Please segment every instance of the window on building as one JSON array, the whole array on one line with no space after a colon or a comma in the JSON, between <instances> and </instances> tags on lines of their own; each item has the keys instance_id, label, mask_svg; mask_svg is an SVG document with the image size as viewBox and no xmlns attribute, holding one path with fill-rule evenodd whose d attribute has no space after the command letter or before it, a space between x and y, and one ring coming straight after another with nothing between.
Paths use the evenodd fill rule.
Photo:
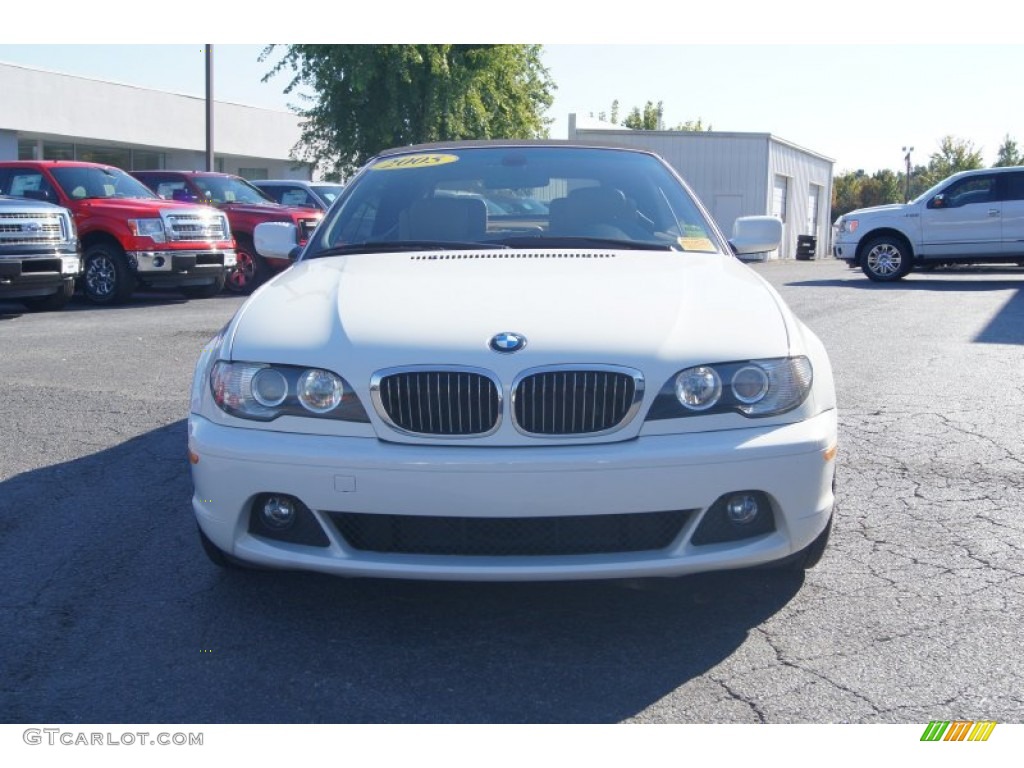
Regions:
<instances>
[{"instance_id":1,"label":"window on building","mask_svg":"<svg viewBox=\"0 0 1024 768\"><path fill-rule=\"evenodd\" d=\"M35 140L18 140L18 160L34 160L39 159L39 142Z\"/></svg>"},{"instance_id":2,"label":"window on building","mask_svg":"<svg viewBox=\"0 0 1024 768\"><path fill-rule=\"evenodd\" d=\"M786 223L786 215L788 199L788 184L789 180L786 176L776 175L774 179L773 190L773 197L772 214Z\"/></svg>"},{"instance_id":3,"label":"window on building","mask_svg":"<svg viewBox=\"0 0 1024 768\"><path fill-rule=\"evenodd\" d=\"M75 147L73 143L43 142L43 160L75 160Z\"/></svg>"},{"instance_id":4,"label":"window on building","mask_svg":"<svg viewBox=\"0 0 1024 768\"><path fill-rule=\"evenodd\" d=\"M265 180L269 178L269 173L267 168L239 168L238 175L247 180Z\"/></svg>"},{"instance_id":5,"label":"window on building","mask_svg":"<svg viewBox=\"0 0 1024 768\"><path fill-rule=\"evenodd\" d=\"M161 170L165 168L165 154L160 152L147 150L131 150L131 170Z\"/></svg>"},{"instance_id":6,"label":"window on building","mask_svg":"<svg viewBox=\"0 0 1024 768\"><path fill-rule=\"evenodd\" d=\"M75 160L114 166L123 169L130 168L130 151L126 148L80 145L75 145Z\"/></svg>"}]
</instances>

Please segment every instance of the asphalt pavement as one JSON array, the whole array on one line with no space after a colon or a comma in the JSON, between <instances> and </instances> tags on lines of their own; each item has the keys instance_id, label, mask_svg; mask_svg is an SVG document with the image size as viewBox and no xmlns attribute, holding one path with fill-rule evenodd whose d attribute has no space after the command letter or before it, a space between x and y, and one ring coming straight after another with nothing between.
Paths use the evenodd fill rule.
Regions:
<instances>
[{"instance_id":1,"label":"asphalt pavement","mask_svg":"<svg viewBox=\"0 0 1024 768\"><path fill-rule=\"evenodd\" d=\"M826 344L835 370L840 408L839 511L831 545L819 567L800 577L754 572L659 580L539 584L480 584L354 580L307 574L219 570L206 560L196 538L185 449L189 383L198 351L242 303L233 296L190 302L171 294L142 294L123 308L93 308L76 299L67 312L26 314L17 303L0 303L0 554L6 575L0 612L0 723L435 722L924 723L937 719L1024 721L1021 613L1024 606L1024 447L1020 426L1024 396L1024 270L941 269L882 286L832 260L755 265Z\"/></svg>"}]
</instances>

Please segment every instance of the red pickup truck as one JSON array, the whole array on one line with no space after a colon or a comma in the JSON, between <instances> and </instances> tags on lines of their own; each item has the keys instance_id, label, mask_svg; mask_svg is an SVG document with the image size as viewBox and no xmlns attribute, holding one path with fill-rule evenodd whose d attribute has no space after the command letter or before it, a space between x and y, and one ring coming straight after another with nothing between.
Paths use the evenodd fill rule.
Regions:
<instances>
[{"instance_id":1,"label":"red pickup truck","mask_svg":"<svg viewBox=\"0 0 1024 768\"><path fill-rule=\"evenodd\" d=\"M235 245L226 216L205 206L163 200L125 172L115 167L91 163L66 161L0 161L0 189L6 195L56 203L71 211L83 249L84 273L81 281L87 300L99 304L124 303L138 286L175 288L190 298L205 298L218 294L235 262Z\"/></svg>"},{"instance_id":2,"label":"red pickup truck","mask_svg":"<svg viewBox=\"0 0 1024 768\"><path fill-rule=\"evenodd\" d=\"M290 266L291 261L265 258L256 252L253 242L253 235L256 225L268 222L286 222L296 226L300 245L304 244L323 216L322 212L312 209L284 206L275 202L263 192L240 177L222 173L193 171L137 171L132 174L162 198L211 204L227 214L237 245L237 263L235 269L228 275L227 290L237 293L249 293L274 273Z\"/></svg>"}]
</instances>

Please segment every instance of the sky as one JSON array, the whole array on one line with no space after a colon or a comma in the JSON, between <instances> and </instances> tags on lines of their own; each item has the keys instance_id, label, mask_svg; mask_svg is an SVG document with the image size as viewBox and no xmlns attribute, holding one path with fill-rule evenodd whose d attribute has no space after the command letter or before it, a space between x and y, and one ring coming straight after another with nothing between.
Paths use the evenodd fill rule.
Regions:
<instances>
[{"instance_id":1,"label":"sky","mask_svg":"<svg viewBox=\"0 0 1024 768\"><path fill-rule=\"evenodd\" d=\"M1024 146L1024 101L1020 77L1024 69L1024 47L999 31L976 32L968 19L946 20L940 0L924 4L933 26L927 27L909 2L903 16L891 9L901 4L864 0L830 20L822 4L793 0L770 5L776 12L735 0L727 15L659 4L656 12L635 0L633 16L600 18L597 11L561 16L547 3L547 26L534 24L533 41L543 44L543 61L557 87L549 116L551 137L565 138L570 112L583 116L609 111L616 98L623 118L633 106L662 101L667 126L698 118L718 131L769 133L835 160L836 172L903 168L904 147L913 147L912 163L924 165L946 135L970 141L989 165L1007 134ZM86 14L81 23L97 32L75 36L97 42L85 45L53 37L67 32L47 32L37 41L11 41L11 32L0 31L0 61L199 96L205 94L204 46L163 39L146 40L138 26L126 25L123 35ZM258 58L272 29L226 27L212 18L211 30L233 29L214 39L215 99L284 110L300 102L282 93L289 80L283 75L261 82L277 55L261 63ZM339 6L323 6L338 9L338 42L463 42L470 29L434 19L426 25L354 19ZM521 0L522 13L504 28L477 35L489 42L520 42L532 9L546 4ZM140 44L112 44L103 37L144 41Z\"/></svg>"}]
</instances>

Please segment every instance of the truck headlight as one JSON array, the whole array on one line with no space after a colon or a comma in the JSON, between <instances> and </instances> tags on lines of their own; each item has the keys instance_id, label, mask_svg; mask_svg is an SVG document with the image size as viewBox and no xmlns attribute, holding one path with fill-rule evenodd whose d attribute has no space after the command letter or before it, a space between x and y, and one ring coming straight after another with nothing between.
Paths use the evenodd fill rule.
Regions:
<instances>
[{"instance_id":1,"label":"truck headlight","mask_svg":"<svg viewBox=\"0 0 1024 768\"><path fill-rule=\"evenodd\" d=\"M135 237L149 237L156 243L166 243L166 236L162 220L158 218L154 219L134 219L128 220L129 227Z\"/></svg>"}]
</instances>

